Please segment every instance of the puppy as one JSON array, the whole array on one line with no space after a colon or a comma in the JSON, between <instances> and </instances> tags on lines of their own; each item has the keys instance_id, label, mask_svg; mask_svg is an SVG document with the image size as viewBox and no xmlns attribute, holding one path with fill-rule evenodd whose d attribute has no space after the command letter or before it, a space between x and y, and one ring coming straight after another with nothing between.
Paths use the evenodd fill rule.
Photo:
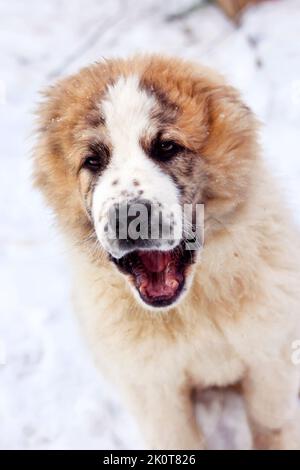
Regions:
<instances>
[{"instance_id":1,"label":"puppy","mask_svg":"<svg viewBox=\"0 0 300 470\"><path fill-rule=\"evenodd\" d=\"M300 316L299 238L276 187L263 163L257 139L258 122L237 92L212 70L173 58L157 56L139 56L124 60L106 60L83 69L78 74L62 80L46 92L46 98L40 106L38 139L34 156L35 182L54 211L70 252L74 282L74 299L77 315L90 344L97 364L115 384L138 423L148 449L205 449L205 438L196 423L191 395L194 389L241 383L250 425L253 432L253 446L262 449L300 449L300 435L298 395L300 370L291 360L293 342L300 337ZM144 226L154 214L159 228L157 236L148 238L140 234L120 236L120 230L136 220L128 212L137 204L147 208L147 215L138 223ZM182 214L186 204L192 209L188 224ZM204 217L196 219L196 207L204 204ZM180 227L180 236L175 236L175 227ZM170 228L167 236L162 236L166 227Z\"/></svg>"}]
</instances>

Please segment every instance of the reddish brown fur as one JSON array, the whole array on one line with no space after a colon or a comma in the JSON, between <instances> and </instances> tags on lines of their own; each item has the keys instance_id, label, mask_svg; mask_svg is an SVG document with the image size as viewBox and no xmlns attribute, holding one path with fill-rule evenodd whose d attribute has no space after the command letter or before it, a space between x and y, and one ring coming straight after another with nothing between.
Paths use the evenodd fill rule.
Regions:
<instances>
[{"instance_id":1,"label":"reddish brown fur","mask_svg":"<svg viewBox=\"0 0 300 470\"><path fill-rule=\"evenodd\" d=\"M95 355L97 361L123 392L151 448L198 449L203 447L203 436L196 427L190 397L193 386L224 386L241 380L250 423L257 446L272 449L299 449L299 410L296 405L300 373L290 360L290 345L300 331L299 319L299 238L277 196L277 190L260 159L256 139L257 123L251 112L241 101L237 92L212 71L175 59L147 56L123 60L112 60L93 65L60 82L46 93L46 99L39 109L39 137L35 155L35 181L56 213L60 226L79 247L73 250L74 294L77 312ZM89 208L94 181L93 176L80 169L91 144L110 146L99 104L108 84L115 82L119 76L134 74L140 76L140 86L158 98L152 117L158 123L165 138L173 139L187 148L170 165L166 162L157 162L161 169L173 177L181 191L181 201L205 202L206 243L200 260L196 263L194 280L186 297L166 313L159 311L153 315L135 301L127 283L109 262L97 243ZM147 135L140 139L146 153L151 143Z\"/></svg>"},{"instance_id":2,"label":"reddish brown fur","mask_svg":"<svg viewBox=\"0 0 300 470\"><path fill-rule=\"evenodd\" d=\"M98 106L108 83L114 82L119 75L139 74L141 78L141 86L156 95L161 105L157 112L158 119L162 117L164 135L172 136L189 150L176 164L163 168L171 174L182 191L182 202L205 202L207 217L219 218L231 212L245 200L257 151L255 132L257 125L253 115L242 103L237 92L223 82L222 78L205 68L192 65L179 60L148 56L133 58L127 61L119 60L106 61L84 69L74 76L62 80L46 92L46 99L39 109L39 139L35 159L35 180L46 196L49 203L54 209L60 222L79 240L87 236L93 228L85 208L85 201L89 200L89 192L93 182L79 171L81 162L90 140L90 135L96 128L99 136L105 139L102 120Z\"/></svg>"}]
</instances>

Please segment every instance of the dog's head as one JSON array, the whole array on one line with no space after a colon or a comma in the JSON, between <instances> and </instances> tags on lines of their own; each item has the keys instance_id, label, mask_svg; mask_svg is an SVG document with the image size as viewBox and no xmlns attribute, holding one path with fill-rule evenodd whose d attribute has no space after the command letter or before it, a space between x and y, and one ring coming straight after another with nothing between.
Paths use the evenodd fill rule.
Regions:
<instances>
[{"instance_id":1,"label":"dog's head","mask_svg":"<svg viewBox=\"0 0 300 470\"><path fill-rule=\"evenodd\" d=\"M212 71L175 59L150 56L103 62L82 70L76 75L61 81L47 92L47 98L40 108L40 129L35 161L36 180L58 216L61 226L75 237L76 241L93 254L95 259L104 251L108 259L127 278L137 297L145 305L162 308L173 305L188 288L199 249L203 243L203 227L207 239L245 202L257 153L255 132L256 122L250 111L241 101L237 92ZM205 205L205 219L197 217L199 204Z\"/></svg>"}]
</instances>

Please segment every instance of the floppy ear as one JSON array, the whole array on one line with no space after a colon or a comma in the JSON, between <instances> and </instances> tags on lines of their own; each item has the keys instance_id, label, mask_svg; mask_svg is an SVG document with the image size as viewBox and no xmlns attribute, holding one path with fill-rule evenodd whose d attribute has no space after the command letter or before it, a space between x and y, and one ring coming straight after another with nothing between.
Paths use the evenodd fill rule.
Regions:
<instances>
[{"instance_id":1,"label":"floppy ear","mask_svg":"<svg viewBox=\"0 0 300 470\"><path fill-rule=\"evenodd\" d=\"M209 143L211 150L214 149L211 155L219 159L219 152L222 151L223 155L230 153L231 157L238 156L240 160L244 158L254 158L257 152L248 152L253 144L257 151L256 145L257 141L257 133L259 126L259 122L251 110L242 100L240 94L231 86L225 85L214 88L209 92L208 99L208 110L211 138ZM248 147L247 152L244 146ZM234 151L238 150L238 155Z\"/></svg>"},{"instance_id":2,"label":"floppy ear","mask_svg":"<svg viewBox=\"0 0 300 470\"><path fill-rule=\"evenodd\" d=\"M64 101L62 95L62 87L59 82L58 84L49 88L42 93L42 100L37 109L36 142L33 154L33 171L34 183L44 194L51 206L55 198L59 198L59 194L62 193L62 188L65 186L67 177L64 158L65 147L66 143L64 137L66 133L65 124L62 120L62 108Z\"/></svg>"},{"instance_id":3,"label":"floppy ear","mask_svg":"<svg viewBox=\"0 0 300 470\"><path fill-rule=\"evenodd\" d=\"M72 130L76 121L81 118L82 110L82 99L80 90L81 85L79 81L76 88L76 81L75 77L70 77L59 81L55 84L42 92L42 100L38 107L36 114L37 116L37 151L36 156L41 159L46 152L48 160L50 157L58 163L68 152L72 143Z\"/></svg>"},{"instance_id":4,"label":"floppy ear","mask_svg":"<svg viewBox=\"0 0 300 470\"><path fill-rule=\"evenodd\" d=\"M203 201L206 205L206 209L218 217L225 216L233 211L245 201L251 188L254 175L257 171L260 152L257 137L258 121L252 112L243 102L238 92L232 87L226 85L214 86L208 91L207 100L208 126L208 136L201 150L201 157L204 163L205 181L205 187L203 193Z\"/></svg>"},{"instance_id":5,"label":"floppy ear","mask_svg":"<svg viewBox=\"0 0 300 470\"><path fill-rule=\"evenodd\" d=\"M36 184L43 186L51 176L47 171L44 175L41 172L46 160L48 165L52 163L58 166L65 160L64 163L69 165L69 173L76 172L76 167L72 165L72 159L69 158L70 150L75 141L75 130L83 123L90 127L96 127L100 124L101 118L97 104L99 100L99 95L104 88L109 79L111 70L107 63L103 62L81 69L77 74L60 80L43 92L43 99L37 110L37 142L35 156L35 162L39 162L35 176ZM43 175L42 181L40 179Z\"/></svg>"},{"instance_id":6,"label":"floppy ear","mask_svg":"<svg viewBox=\"0 0 300 470\"><path fill-rule=\"evenodd\" d=\"M81 220L83 232L88 225L79 192L75 169L68 159L72 149L72 127L76 112L76 102L74 103L74 95L69 87L70 79L65 79L43 92L43 99L36 112L37 118L36 141L33 153L33 178L34 184L42 193L48 205L53 209L58 221L62 222L67 229L80 226L76 221Z\"/></svg>"}]
</instances>

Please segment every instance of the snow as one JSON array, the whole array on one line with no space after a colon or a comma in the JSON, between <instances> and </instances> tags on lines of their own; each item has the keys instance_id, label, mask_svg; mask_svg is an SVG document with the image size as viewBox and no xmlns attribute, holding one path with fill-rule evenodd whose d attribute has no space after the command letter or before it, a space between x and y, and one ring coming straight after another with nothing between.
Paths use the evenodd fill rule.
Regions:
<instances>
[{"instance_id":1,"label":"snow","mask_svg":"<svg viewBox=\"0 0 300 470\"><path fill-rule=\"evenodd\" d=\"M39 98L38 91L53 80L103 56L122 56L139 51L158 51L195 59L218 69L239 88L248 104L256 111L264 125L261 138L265 157L274 172L278 176L286 198L293 210L296 221L300 224L300 168L299 145L300 105L300 1L296 0L266 2L248 10L238 28L212 5L197 9L175 20L172 14L187 10L193 1L127 0L46 0L42 2L35 0L0 0L0 212L1 216L0 239L0 449L119 449L142 447L142 441L132 419L122 407L120 397L96 370L72 314L69 279L64 259L64 249L52 225L52 216L45 208L39 195L30 186L30 153L32 145L33 111ZM249 441L242 404L232 391L224 394L212 392L205 394L198 409L212 448L247 448Z\"/></svg>"}]
</instances>

